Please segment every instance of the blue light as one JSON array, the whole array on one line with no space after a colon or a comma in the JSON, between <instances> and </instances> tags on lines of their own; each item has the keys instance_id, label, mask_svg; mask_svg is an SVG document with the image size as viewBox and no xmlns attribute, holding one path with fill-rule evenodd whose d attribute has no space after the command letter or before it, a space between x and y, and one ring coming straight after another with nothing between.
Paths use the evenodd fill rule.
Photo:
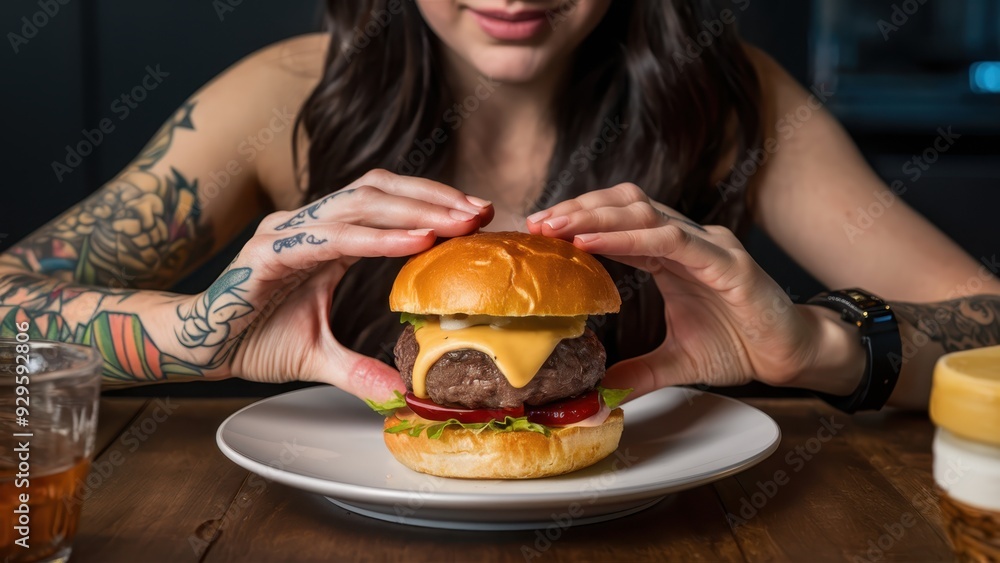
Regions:
<instances>
[{"instance_id":1,"label":"blue light","mask_svg":"<svg viewBox=\"0 0 1000 563\"><path fill-rule=\"evenodd\" d=\"M970 86L973 92L980 93L1000 93L1000 61L980 61L972 64L969 69L970 77Z\"/></svg>"}]
</instances>

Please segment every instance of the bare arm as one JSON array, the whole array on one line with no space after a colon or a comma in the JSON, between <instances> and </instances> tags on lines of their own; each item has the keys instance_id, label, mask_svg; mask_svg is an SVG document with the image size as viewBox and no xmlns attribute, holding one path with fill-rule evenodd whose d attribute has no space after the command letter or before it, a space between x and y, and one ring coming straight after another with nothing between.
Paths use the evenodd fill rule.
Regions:
<instances>
[{"instance_id":1,"label":"bare arm","mask_svg":"<svg viewBox=\"0 0 1000 563\"><path fill-rule=\"evenodd\" d=\"M239 303L240 272L219 279L206 293L213 296L206 306L194 307L189 296L143 289L168 287L205 260L270 205L260 189L257 165L264 159L247 159L247 139L274 123L275 109L294 112L305 77L281 76L285 45L278 45L257 53L220 76L181 107L158 132L139 156L122 172L96 192L17 244L0 256L0 336L13 336L15 322L28 321L33 337L97 345L105 358L104 375L108 381L127 382L224 375L227 359L239 340L226 338L223 344L203 336L221 331L227 323L254 310L252 305ZM281 123L282 131L273 131L275 145L289 146L291 123ZM291 84L291 91L269 91L261 85Z\"/></svg>"},{"instance_id":2,"label":"bare arm","mask_svg":"<svg viewBox=\"0 0 1000 563\"><path fill-rule=\"evenodd\" d=\"M29 272L62 280L114 289L132 287L167 287L211 252L214 248L212 222L204 211L211 203L200 190L199 179L190 175L191 164L174 157L161 164L177 137L182 137L182 142L196 141L193 116L197 99L185 103L168 121L129 167L93 194L0 255L0 266L7 270Z\"/></svg>"},{"instance_id":3,"label":"bare arm","mask_svg":"<svg viewBox=\"0 0 1000 563\"><path fill-rule=\"evenodd\" d=\"M898 315L904 344L900 381L890 403L916 408L926 404L934 362L944 352L1000 344L1000 284L990 267L978 263L898 197L908 186L886 186L865 163L847 135L823 107L821 99L806 92L767 56L752 50L764 87L765 98L768 102L765 135L778 145L755 179L756 219L784 250L829 287L840 288L860 286L892 302ZM839 390L852 389L860 374L845 366L858 364L838 347L829 348L830 362L841 361L846 380L836 383ZM881 205L886 211L870 224L858 222L858 208L867 209L871 205ZM839 330L836 318L824 316L833 331ZM831 384L827 382L810 381L811 386Z\"/></svg>"}]
</instances>

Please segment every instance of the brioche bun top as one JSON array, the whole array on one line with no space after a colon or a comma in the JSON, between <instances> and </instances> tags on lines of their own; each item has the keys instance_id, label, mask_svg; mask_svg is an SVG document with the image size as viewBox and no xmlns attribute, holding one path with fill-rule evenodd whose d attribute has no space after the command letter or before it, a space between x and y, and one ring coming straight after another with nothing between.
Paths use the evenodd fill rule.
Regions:
<instances>
[{"instance_id":1,"label":"brioche bun top","mask_svg":"<svg viewBox=\"0 0 1000 563\"><path fill-rule=\"evenodd\" d=\"M483 232L471 235L453 238L411 258L399 272L390 293L390 307L393 311L427 315L473 314L511 317L595 315L618 312L621 300L615 285L607 271L594 257L563 240L517 232Z\"/></svg>"}]
</instances>

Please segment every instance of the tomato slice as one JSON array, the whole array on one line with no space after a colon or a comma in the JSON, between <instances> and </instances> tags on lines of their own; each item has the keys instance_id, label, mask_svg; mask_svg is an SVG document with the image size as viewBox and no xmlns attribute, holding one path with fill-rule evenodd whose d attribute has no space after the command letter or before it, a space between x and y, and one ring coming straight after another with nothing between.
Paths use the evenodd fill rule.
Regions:
<instances>
[{"instance_id":1,"label":"tomato slice","mask_svg":"<svg viewBox=\"0 0 1000 563\"><path fill-rule=\"evenodd\" d=\"M527 406L527 417L530 422L546 425L557 426L572 424L590 417L598 413L601 408L601 401L599 392L595 389L582 395L539 406Z\"/></svg>"},{"instance_id":2,"label":"tomato slice","mask_svg":"<svg viewBox=\"0 0 1000 563\"><path fill-rule=\"evenodd\" d=\"M515 418L524 416L524 406L514 408L502 409L475 409L457 408L440 405L428 399L416 397L411 391L405 394L405 401L410 409L417 415L429 420L444 421L452 418L464 423L478 423L496 420L503 421L508 416Z\"/></svg>"}]
</instances>

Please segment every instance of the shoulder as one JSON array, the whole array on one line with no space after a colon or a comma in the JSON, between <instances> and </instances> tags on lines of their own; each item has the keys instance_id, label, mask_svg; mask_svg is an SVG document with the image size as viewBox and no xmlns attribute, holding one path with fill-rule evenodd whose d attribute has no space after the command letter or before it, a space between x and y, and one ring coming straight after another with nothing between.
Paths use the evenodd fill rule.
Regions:
<instances>
[{"instance_id":1,"label":"shoulder","mask_svg":"<svg viewBox=\"0 0 1000 563\"><path fill-rule=\"evenodd\" d=\"M265 47L243 58L211 81L195 96L218 98L228 104L232 112L242 118L244 124L258 125L261 120L268 121L270 110L286 111L296 113L322 76L329 39L325 34L311 34L291 38Z\"/></svg>"},{"instance_id":2,"label":"shoulder","mask_svg":"<svg viewBox=\"0 0 1000 563\"><path fill-rule=\"evenodd\" d=\"M748 155L757 165L741 180L747 183L752 214L757 222L767 221L760 208L773 198L767 198L767 192L782 192L793 184L791 178L814 171L820 161L852 152L853 146L833 117L824 107L832 95L825 85L819 84L807 89L802 85L772 57L757 47L744 43L745 52L757 75L759 86L759 108L762 152L758 156Z\"/></svg>"},{"instance_id":3,"label":"shoulder","mask_svg":"<svg viewBox=\"0 0 1000 563\"><path fill-rule=\"evenodd\" d=\"M249 55L235 65L231 70L236 80L243 78L252 81L256 92L263 94L269 101L291 103L300 105L322 77L330 37L322 32L289 38L267 46Z\"/></svg>"},{"instance_id":4,"label":"shoulder","mask_svg":"<svg viewBox=\"0 0 1000 563\"><path fill-rule=\"evenodd\" d=\"M330 40L328 34L316 33L291 38L275 43L247 56L228 71L230 99L254 98L245 106L249 114L244 116L245 131L239 142L240 152L244 160L253 165L262 189L275 209L292 209L302 204L303 191L292 154L294 138L294 122L302 107L323 76ZM299 132L299 155L307 154L308 140ZM304 163L300 161L297 168L304 169Z\"/></svg>"},{"instance_id":5,"label":"shoulder","mask_svg":"<svg viewBox=\"0 0 1000 563\"><path fill-rule=\"evenodd\" d=\"M808 120L813 128L826 128L837 127L836 122L825 113L823 107L834 93L825 84L817 84L807 90L772 57L760 49L748 44L744 44L745 51L757 74L760 85L762 124L764 128L765 137L776 132L782 137L787 136L789 126L797 129ZM812 120L813 114L822 114L822 119Z\"/></svg>"},{"instance_id":6,"label":"shoulder","mask_svg":"<svg viewBox=\"0 0 1000 563\"><path fill-rule=\"evenodd\" d=\"M762 50L752 45L744 43L744 49L757 75L760 86L760 101L761 121L765 138L771 133L768 129L774 126L778 116L784 108L792 107L805 100L804 91L791 75L772 57Z\"/></svg>"}]
</instances>

